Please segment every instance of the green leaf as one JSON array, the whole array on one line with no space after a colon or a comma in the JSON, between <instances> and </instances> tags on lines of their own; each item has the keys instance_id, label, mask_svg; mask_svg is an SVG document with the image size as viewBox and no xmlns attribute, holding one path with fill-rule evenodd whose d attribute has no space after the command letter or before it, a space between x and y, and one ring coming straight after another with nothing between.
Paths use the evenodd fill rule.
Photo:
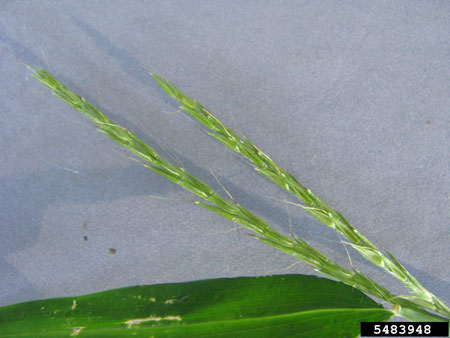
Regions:
<instances>
[{"instance_id":1,"label":"green leaf","mask_svg":"<svg viewBox=\"0 0 450 338\"><path fill-rule=\"evenodd\" d=\"M262 337L359 337L360 321L386 321L395 313L384 308L357 290L342 283L312 276L300 275L280 275L263 277L245 277L197 281L192 282L129 287L81 296L40 300L0 307L0 337L68 337L72 336L109 337Z\"/></svg>"}]
</instances>

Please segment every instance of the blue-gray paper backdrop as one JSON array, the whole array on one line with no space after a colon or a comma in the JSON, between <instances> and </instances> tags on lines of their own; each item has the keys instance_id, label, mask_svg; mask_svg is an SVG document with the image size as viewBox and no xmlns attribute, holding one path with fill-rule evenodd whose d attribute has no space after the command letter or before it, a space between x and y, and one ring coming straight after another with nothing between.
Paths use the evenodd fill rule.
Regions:
<instances>
[{"instance_id":1,"label":"blue-gray paper backdrop","mask_svg":"<svg viewBox=\"0 0 450 338\"><path fill-rule=\"evenodd\" d=\"M178 111L177 106L148 75L149 70L160 73L215 113L225 124L251 138L266 153L344 215L379 247L389 249L424 285L450 304L449 146L450 142L450 1L101 1L1 1L0 11L0 305L47 297L68 296L132 285L183 281L222 277L314 272L308 267L246 235L232 223L182 200L193 196L142 166L111 140L97 132L85 117L60 101L30 76L24 64L45 68L116 121L154 145L177 157L189 170L220 190L211 170L234 198L284 232L289 233L289 217L283 199L293 200L288 194L258 175L236 155L206 135L201 128ZM288 207L294 232L346 266L351 266L340 237L295 206ZM352 264L397 292L407 293L399 283L351 252Z\"/></svg>"}]
</instances>

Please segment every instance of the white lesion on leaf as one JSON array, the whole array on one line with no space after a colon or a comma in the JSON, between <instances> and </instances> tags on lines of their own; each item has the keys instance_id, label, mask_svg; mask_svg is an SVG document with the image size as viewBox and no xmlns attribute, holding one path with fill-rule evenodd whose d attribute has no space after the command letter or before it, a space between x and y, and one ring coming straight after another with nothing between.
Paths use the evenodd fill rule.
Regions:
<instances>
[{"instance_id":1,"label":"white lesion on leaf","mask_svg":"<svg viewBox=\"0 0 450 338\"><path fill-rule=\"evenodd\" d=\"M180 321L182 320L181 316L164 316L166 317L154 316L152 315L147 318L133 319L124 322L124 324L127 324L128 328L131 328L133 324L134 325L138 325L142 323L143 322L155 321L158 322L162 320L169 320L174 321L172 320Z\"/></svg>"},{"instance_id":2,"label":"white lesion on leaf","mask_svg":"<svg viewBox=\"0 0 450 338\"><path fill-rule=\"evenodd\" d=\"M83 327L76 327L72 328L73 330L73 331L71 335L72 336L80 335L78 334L85 328Z\"/></svg>"},{"instance_id":3,"label":"white lesion on leaf","mask_svg":"<svg viewBox=\"0 0 450 338\"><path fill-rule=\"evenodd\" d=\"M179 298L168 299L164 301L164 304L168 304L166 305L178 303L183 301L191 295L186 295L186 296Z\"/></svg>"}]
</instances>

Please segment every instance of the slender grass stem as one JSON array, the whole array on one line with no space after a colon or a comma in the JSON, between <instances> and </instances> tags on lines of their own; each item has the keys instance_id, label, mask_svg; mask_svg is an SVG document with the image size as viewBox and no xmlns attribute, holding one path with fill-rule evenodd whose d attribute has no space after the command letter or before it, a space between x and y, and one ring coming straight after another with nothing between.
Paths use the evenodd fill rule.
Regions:
<instances>
[{"instance_id":1,"label":"slender grass stem","mask_svg":"<svg viewBox=\"0 0 450 338\"><path fill-rule=\"evenodd\" d=\"M192 201L194 203L253 231L252 236L264 243L277 249L301 259L317 271L325 275L355 287L368 294L389 302L395 307L403 307L405 316L412 318L431 318L435 320L446 320L424 310L424 305L416 303L414 299L405 299L405 297L392 295L388 290L364 274L358 271L351 271L342 267L333 261L301 239L295 237L291 238L279 233L266 222L233 200L228 200L216 192L208 185L199 179L179 164L174 164L166 160L151 147L129 131L111 121L101 112L83 98L68 89L51 74L45 70L40 68L36 69L28 67L34 74L34 78L52 90L53 94L77 110L88 116L98 126L98 131L106 135L144 160L143 164L149 169L188 190L204 201ZM215 130L219 130L233 138L238 142L234 135L229 131L215 118L208 115L206 121L215 121L209 125ZM185 102L184 106L190 109L199 105L181 97L181 101Z\"/></svg>"}]
</instances>

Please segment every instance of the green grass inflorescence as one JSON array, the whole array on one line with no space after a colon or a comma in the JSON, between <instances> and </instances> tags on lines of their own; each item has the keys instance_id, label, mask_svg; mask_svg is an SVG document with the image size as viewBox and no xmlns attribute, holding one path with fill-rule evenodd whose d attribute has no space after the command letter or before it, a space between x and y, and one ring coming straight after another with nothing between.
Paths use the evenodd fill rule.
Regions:
<instances>
[{"instance_id":1,"label":"green grass inflorescence","mask_svg":"<svg viewBox=\"0 0 450 338\"><path fill-rule=\"evenodd\" d=\"M253 237L270 246L301 259L313 268L327 276L353 286L370 295L391 303L403 318L414 320L447 320L425 310L432 310L450 319L450 309L433 294L423 287L388 251L386 256L379 249L360 233L338 212L328 206L308 189L301 185L295 177L279 166L246 137L241 137L225 126L211 113L197 101L191 99L162 77L151 73L153 77L166 92L181 104L180 108L187 112L208 129L208 134L232 150L240 154L251 162L255 170L299 199L304 204L297 204L320 221L348 238L351 246L372 263L384 269L398 279L413 292L416 296L394 296L385 288L361 272L348 270L333 261L298 237L289 237L278 232L262 219L235 201L226 199L179 164L171 163L159 155L155 150L129 131L113 122L86 100L67 88L45 69L28 67L36 79L52 90L53 94L77 110L87 115L98 126L98 131L106 135L141 158L144 166L189 191L201 199L193 202L254 232Z\"/></svg>"}]
</instances>

